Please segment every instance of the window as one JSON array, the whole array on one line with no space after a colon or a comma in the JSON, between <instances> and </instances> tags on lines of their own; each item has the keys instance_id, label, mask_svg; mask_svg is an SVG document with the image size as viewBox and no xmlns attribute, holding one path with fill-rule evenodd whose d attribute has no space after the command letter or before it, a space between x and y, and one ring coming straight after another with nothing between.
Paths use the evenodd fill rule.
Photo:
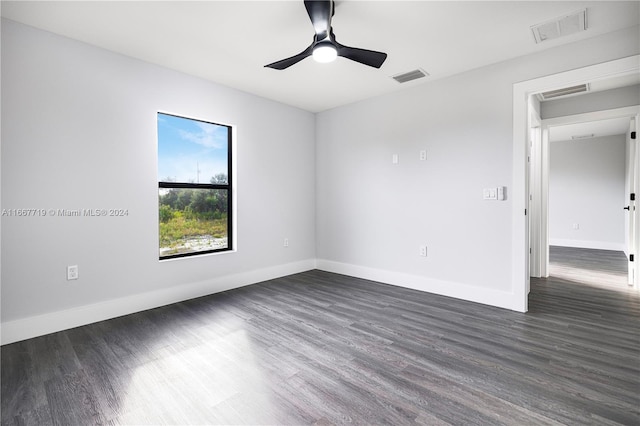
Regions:
<instances>
[{"instance_id":1,"label":"window","mask_svg":"<svg viewBox=\"0 0 640 426\"><path fill-rule=\"evenodd\" d=\"M159 259L165 259L231 250L233 246L232 235L232 189L231 146L232 130L229 126L162 113L157 113L158 141L159 233Z\"/></svg>"}]
</instances>

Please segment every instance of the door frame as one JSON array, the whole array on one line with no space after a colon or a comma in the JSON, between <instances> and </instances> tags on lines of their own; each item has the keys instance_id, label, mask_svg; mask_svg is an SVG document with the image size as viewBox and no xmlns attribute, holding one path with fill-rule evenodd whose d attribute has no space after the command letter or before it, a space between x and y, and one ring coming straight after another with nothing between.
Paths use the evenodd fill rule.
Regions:
<instances>
[{"instance_id":1,"label":"door frame","mask_svg":"<svg viewBox=\"0 0 640 426\"><path fill-rule=\"evenodd\" d=\"M546 218L545 204L541 202L542 191L545 186L543 169L537 166L542 163L544 154L544 146L542 138L542 121L538 115L530 122L530 144L529 177L530 181L529 186L529 225L530 267L530 277L539 277L544 276L545 270L544 258L543 254L547 238L547 234L544 225Z\"/></svg>"},{"instance_id":2,"label":"door frame","mask_svg":"<svg viewBox=\"0 0 640 426\"><path fill-rule=\"evenodd\" d=\"M634 252L635 245L634 243L636 235L635 229L637 226L637 221L636 202L632 200L629 194L636 193L638 187L636 184L638 172L639 173L637 161L637 141L630 138L630 132L630 128L627 133L626 142L628 145L628 151L625 152L629 158L625 159L626 165L625 186L628 186L625 196L628 202L627 207L629 211L627 215L627 233L625 237L629 245L624 248L628 251L627 256ZM628 276L627 281L629 285L634 285L636 281L636 269L628 256Z\"/></svg>"},{"instance_id":3,"label":"door frame","mask_svg":"<svg viewBox=\"0 0 640 426\"><path fill-rule=\"evenodd\" d=\"M513 309L524 313L528 310L529 252L529 228L528 201L529 169L527 159L529 135L529 97L539 93L563 87L576 85L617 76L627 75L640 72L640 54L624 58L552 75L513 84L513 119L512 198L512 281Z\"/></svg>"},{"instance_id":4,"label":"door frame","mask_svg":"<svg viewBox=\"0 0 640 426\"><path fill-rule=\"evenodd\" d=\"M546 177L543 182L540 192L540 199L534 199L534 203L539 203L542 207L542 214L540 224L541 230L540 234L548 237L536 244L532 243L532 247L534 251L538 248L540 249L539 257L541 266L541 277L548 277L549 259L548 241L549 229L548 201L549 197L549 178L550 152L549 129L555 126L574 124L618 118L629 118L630 120L640 114L640 105L611 109L558 117L542 120L542 148L543 154L540 159L540 163L533 162L532 167L536 168L541 170L542 175ZM637 161L634 157L630 161Z\"/></svg>"}]
</instances>

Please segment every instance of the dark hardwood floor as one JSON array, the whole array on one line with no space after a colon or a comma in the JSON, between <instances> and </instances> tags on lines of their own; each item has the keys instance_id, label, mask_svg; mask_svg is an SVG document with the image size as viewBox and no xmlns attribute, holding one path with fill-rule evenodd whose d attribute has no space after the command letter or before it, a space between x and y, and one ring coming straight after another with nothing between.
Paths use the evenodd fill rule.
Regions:
<instances>
[{"instance_id":1,"label":"dark hardwood floor","mask_svg":"<svg viewBox=\"0 0 640 426\"><path fill-rule=\"evenodd\" d=\"M615 289L622 291L631 290L628 285L627 260L626 255L620 251L575 248L569 247L550 246L550 264L549 273L556 281L560 280L569 281L594 287L599 287Z\"/></svg>"},{"instance_id":2,"label":"dark hardwood floor","mask_svg":"<svg viewBox=\"0 0 640 426\"><path fill-rule=\"evenodd\" d=\"M5 425L176 424L327 424L528 425L587 425L640 424L640 298L632 290L581 284L576 276L532 281L529 313L524 314L319 271L312 271L8 345L1 347L1 424Z\"/></svg>"}]
</instances>

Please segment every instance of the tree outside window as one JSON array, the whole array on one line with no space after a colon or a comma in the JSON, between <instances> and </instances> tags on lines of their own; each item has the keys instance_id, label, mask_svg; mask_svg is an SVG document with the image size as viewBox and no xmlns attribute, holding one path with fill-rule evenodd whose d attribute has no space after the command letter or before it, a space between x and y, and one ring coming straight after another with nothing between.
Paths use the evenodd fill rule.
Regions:
<instances>
[{"instance_id":1,"label":"tree outside window","mask_svg":"<svg viewBox=\"0 0 640 426\"><path fill-rule=\"evenodd\" d=\"M224 125L162 113L157 114L158 135L159 217L159 258L164 259L230 250L232 249L231 194L231 127Z\"/></svg>"}]
</instances>

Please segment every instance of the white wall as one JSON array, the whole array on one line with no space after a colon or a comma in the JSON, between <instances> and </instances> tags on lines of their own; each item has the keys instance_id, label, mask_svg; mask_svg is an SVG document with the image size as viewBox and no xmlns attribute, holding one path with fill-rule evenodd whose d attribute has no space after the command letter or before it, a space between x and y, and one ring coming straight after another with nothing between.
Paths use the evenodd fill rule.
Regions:
<instances>
[{"instance_id":1,"label":"white wall","mask_svg":"<svg viewBox=\"0 0 640 426\"><path fill-rule=\"evenodd\" d=\"M553 118L576 114L634 106L640 104L640 85L635 85L591 93L560 99L541 102L541 118L546 119Z\"/></svg>"},{"instance_id":2,"label":"white wall","mask_svg":"<svg viewBox=\"0 0 640 426\"><path fill-rule=\"evenodd\" d=\"M501 202L481 200L482 187L508 186L512 178L512 89L516 82L640 53L637 27L424 84L410 82L405 91L315 115L8 21L2 23L2 208L128 208L131 215L125 218L2 218L2 341L6 342L314 267L317 258L318 267L513 309L511 281L511 199ZM163 262L157 261L156 116L158 110L235 125L238 133L238 252ZM79 264L80 281L65 281L65 266ZM428 245L428 258L417 256L420 244ZM427 162L417 160L421 149L427 149ZM400 164L391 165L391 154L399 154ZM283 237L289 237L290 248L282 248Z\"/></svg>"},{"instance_id":3,"label":"white wall","mask_svg":"<svg viewBox=\"0 0 640 426\"><path fill-rule=\"evenodd\" d=\"M551 142L550 147L549 201L549 224L550 244L553 245L611 250L624 250L625 234L624 229L625 213L622 208L625 204L625 134L577 141L567 141ZM573 224L578 224L578 229L573 229Z\"/></svg>"},{"instance_id":4,"label":"white wall","mask_svg":"<svg viewBox=\"0 0 640 426\"><path fill-rule=\"evenodd\" d=\"M315 150L315 118L313 114L5 20L2 25L2 208L74 209L81 208L128 208L128 217L2 217L2 325L4 342L246 284L314 267L315 251ZM237 126L237 252L158 262L156 147L156 111L163 111ZM66 281L66 265L79 264L79 281ZM288 248L283 247L284 236L291 242Z\"/></svg>"},{"instance_id":5,"label":"white wall","mask_svg":"<svg viewBox=\"0 0 640 426\"><path fill-rule=\"evenodd\" d=\"M318 264L321 268L514 309L519 303L511 279L511 201L507 187L507 201L482 201L483 187L508 186L512 180L512 149L513 83L637 54L640 50L638 32L636 27L486 67L441 80L408 86L407 90L317 114L317 246ZM423 258L418 255L419 244L428 245L428 257ZM420 162L417 155L422 148L428 150L428 161ZM398 165L391 165L391 155L398 153L400 160Z\"/></svg>"},{"instance_id":6,"label":"white wall","mask_svg":"<svg viewBox=\"0 0 640 426\"><path fill-rule=\"evenodd\" d=\"M551 153L558 152L556 162L570 164L566 170L560 170L557 164L554 172L562 174L561 182L552 182L556 193L554 206L550 205L549 230L551 245L627 251L628 234L626 230L625 216L620 207L628 204L624 195L629 193L629 189L612 183L610 171L595 168L591 180L603 175L599 183L604 186L608 181L612 186L613 193L617 194L622 190L622 199L616 199L615 203L611 204L611 196L589 192L588 199L597 199L598 203L593 205L602 206L602 210L582 212L576 211L576 205L585 206L583 198L575 204L564 200L573 200L575 196L568 193L571 179L568 175L569 171L575 169L581 173L570 160L571 151L582 145L571 144L571 142L561 142L562 148L553 141ZM640 101L640 85L636 85L555 100L542 102L541 109L544 118L553 118L638 105ZM599 150L593 147L594 141L584 144L585 152L580 155L599 155ZM626 177L626 160L621 167L616 161L617 166L622 168L616 171L616 181L619 173ZM606 154L619 156L620 147L618 141L610 146L615 146L615 151ZM573 230L573 223L579 223L580 230ZM622 155L625 159L628 155L628 146ZM576 219L581 218L586 223L582 223ZM605 200L610 204L602 204ZM567 211L561 210L566 206Z\"/></svg>"}]
</instances>

